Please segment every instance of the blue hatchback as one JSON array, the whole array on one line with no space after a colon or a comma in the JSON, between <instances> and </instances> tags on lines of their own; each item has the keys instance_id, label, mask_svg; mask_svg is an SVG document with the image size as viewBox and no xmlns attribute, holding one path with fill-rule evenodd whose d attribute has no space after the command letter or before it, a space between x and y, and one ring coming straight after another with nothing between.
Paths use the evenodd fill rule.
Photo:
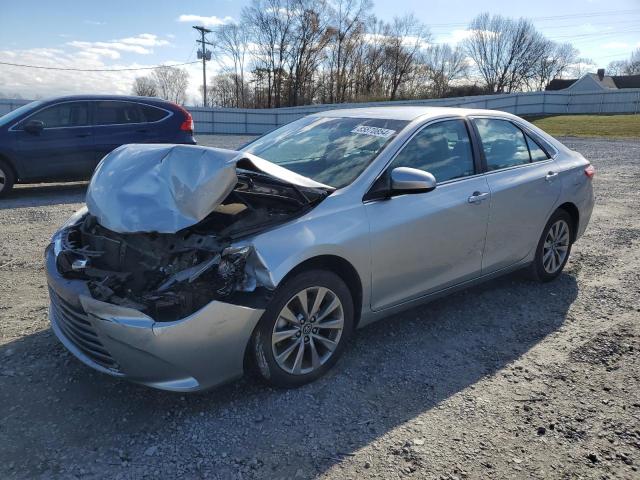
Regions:
<instances>
[{"instance_id":1,"label":"blue hatchback","mask_svg":"<svg viewBox=\"0 0 640 480\"><path fill-rule=\"evenodd\" d=\"M158 143L195 144L192 117L188 111L176 104L155 98L126 96L70 96L32 102L0 117L0 197L9 192L15 183L21 183L78 180L89 178L100 160L108 153L120 145L134 143Z\"/></svg>"}]
</instances>

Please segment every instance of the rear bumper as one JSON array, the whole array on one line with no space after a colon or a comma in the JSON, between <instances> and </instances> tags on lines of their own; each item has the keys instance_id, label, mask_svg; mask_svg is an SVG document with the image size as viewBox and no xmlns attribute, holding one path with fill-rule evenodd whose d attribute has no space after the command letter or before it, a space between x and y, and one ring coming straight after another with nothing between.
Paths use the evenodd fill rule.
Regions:
<instances>
[{"instance_id":1,"label":"rear bumper","mask_svg":"<svg viewBox=\"0 0 640 480\"><path fill-rule=\"evenodd\" d=\"M245 351L254 328L264 311L215 300L186 318L172 322L156 322L148 316L134 309L122 307L93 299L83 281L65 279L57 273L53 249L50 245L46 252L46 267L51 299L49 315L53 331L64 346L81 361L95 370L156 388L173 391L197 391L213 387L242 376Z\"/></svg>"}]
</instances>

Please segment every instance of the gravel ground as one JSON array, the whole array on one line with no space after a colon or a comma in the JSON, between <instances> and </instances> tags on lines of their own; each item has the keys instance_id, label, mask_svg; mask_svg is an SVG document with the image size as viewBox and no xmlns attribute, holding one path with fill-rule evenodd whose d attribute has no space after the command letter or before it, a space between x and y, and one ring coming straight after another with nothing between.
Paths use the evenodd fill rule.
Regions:
<instances>
[{"instance_id":1,"label":"gravel ground","mask_svg":"<svg viewBox=\"0 0 640 480\"><path fill-rule=\"evenodd\" d=\"M340 363L325 379L296 390L275 390L247 378L206 394L184 395L161 392L115 380L84 367L60 346L50 331L46 316L47 298L41 254L52 232L81 204L86 184L22 186L0 204L0 478L312 478L563 478L640 479L640 302L640 212L638 208L640 141L611 141L595 139L565 139L567 144L592 160L596 167L597 205L586 235L576 244L564 275L551 284L539 285L514 274L395 316L359 331ZM201 143L230 147L247 139L239 137L212 137Z\"/></svg>"}]
</instances>

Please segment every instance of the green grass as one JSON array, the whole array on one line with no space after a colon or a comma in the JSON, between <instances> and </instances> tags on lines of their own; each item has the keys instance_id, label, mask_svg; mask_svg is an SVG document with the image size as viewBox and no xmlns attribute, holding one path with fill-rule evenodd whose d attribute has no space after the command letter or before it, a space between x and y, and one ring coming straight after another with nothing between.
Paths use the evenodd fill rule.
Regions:
<instances>
[{"instance_id":1,"label":"green grass","mask_svg":"<svg viewBox=\"0 0 640 480\"><path fill-rule=\"evenodd\" d=\"M640 115L612 114L614 115L559 115L539 117L530 117L528 120L546 132L554 136L598 137L617 138L640 138Z\"/></svg>"}]
</instances>

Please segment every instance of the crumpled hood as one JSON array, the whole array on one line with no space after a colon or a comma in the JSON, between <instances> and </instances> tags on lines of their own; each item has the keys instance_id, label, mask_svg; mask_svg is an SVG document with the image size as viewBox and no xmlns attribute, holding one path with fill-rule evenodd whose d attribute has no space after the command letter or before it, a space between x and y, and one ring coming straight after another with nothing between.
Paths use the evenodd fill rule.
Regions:
<instances>
[{"instance_id":1,"label":"crumpled hood","mask_svg":"<svg viewBox=\"0 0 640 480\"><path fill-rule=\"evenodd\" d=\"M110 230L120 233L150 232L173 233L200 222L222 203L237 184L236 166L245 169L259 171L298 186L317 188L331 188L253 155L236 151L198 146L154 144L131 144L119 147L105 157L95 171L87 191L86 201L89 212L97 218L99 223Z\"/></svg>"}]
</instances>

